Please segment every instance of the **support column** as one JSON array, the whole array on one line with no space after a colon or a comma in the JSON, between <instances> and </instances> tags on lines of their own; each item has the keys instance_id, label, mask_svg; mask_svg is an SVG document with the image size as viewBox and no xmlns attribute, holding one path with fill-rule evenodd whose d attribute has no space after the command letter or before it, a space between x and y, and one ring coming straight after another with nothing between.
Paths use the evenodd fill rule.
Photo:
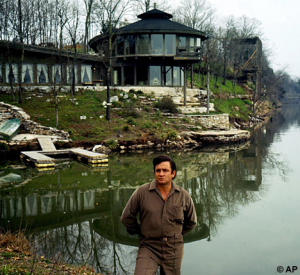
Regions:
<instances>
[{"instance_id":1,"label":"support column","mask_svg":"<svg viewBox=\"0 0 300 275\"><path fill-rule=\"evenodd\" d=\"M124 67L122 64L121 69L121 85L124 86L125 85L124 82Z\"/></svg>"},{"instance_id":2,"label":"support column","mask_svg":"<svg viewBox=\"0 0 300 275\"><path fill-rule=\"evenodd\" d=\"M186 91L187 81L186 66L185 64L184 66L184 88L183 86L184 90L183 88L184 92L184 106L186 106L186 97L187 89Z\"/></svg>"},{"instance_id":3,"label":"support column","mask_svg":"<svg viewBox=\"0 0 300 275\"><path fill-rule=\"evenodd\" d=\"M193 65L195 64L191 64L191 87L193 90L193 79L194 81L193 76L193 70L194 66Z\"/></svg>"},{"instance_id":4,"label":"support column","mask_svg":"<svg viewBox=\"0 0 300 275\"><path fill-rule=\"evenodd\" d=\"M137 83L137 67L135 63L134 65L134 84L136 87Z\"/></svg>"}]
</instances>

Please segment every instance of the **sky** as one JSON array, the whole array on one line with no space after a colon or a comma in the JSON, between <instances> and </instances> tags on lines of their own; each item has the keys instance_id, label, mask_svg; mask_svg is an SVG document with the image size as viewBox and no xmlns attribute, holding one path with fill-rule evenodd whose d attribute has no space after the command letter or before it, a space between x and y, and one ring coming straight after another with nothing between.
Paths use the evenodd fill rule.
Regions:
<instances>
[{"instance_id":1,"label":"sky","mask_svg":"<svg viewBox=\"0 0 300 275\"><path fill-rule=\"evenodd\" d=\"M215 8L217 17L219 19L232 15L239 17L244 15L250 18L255 18L261 22L261 29L264 35L263 43L273 52L270 58L271 66L274 70L285 68L285 71L293 77L300 77L300 11L300 0L206 0Z\"/></svg>"}]
</instances>

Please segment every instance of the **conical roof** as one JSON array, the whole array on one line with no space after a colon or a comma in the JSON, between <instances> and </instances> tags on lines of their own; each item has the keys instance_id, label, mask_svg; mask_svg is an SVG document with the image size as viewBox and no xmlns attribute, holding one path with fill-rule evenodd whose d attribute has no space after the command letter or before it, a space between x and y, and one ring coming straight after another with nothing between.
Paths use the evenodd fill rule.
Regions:
<instances>
[{"instance_id":1,"label":"conical roof","mask_svg":"<svg viewBox=\"0 0 300 275\"><path fill-rule=\"evenodd\" d=\"M152 10L151 10L147 12L141 14L137 16L138 18L142 19L157 18L161 18L170 19L174 16L172 15L167 13L159 10L158 9L154 9Z\"/></svg>"}]
</instances>

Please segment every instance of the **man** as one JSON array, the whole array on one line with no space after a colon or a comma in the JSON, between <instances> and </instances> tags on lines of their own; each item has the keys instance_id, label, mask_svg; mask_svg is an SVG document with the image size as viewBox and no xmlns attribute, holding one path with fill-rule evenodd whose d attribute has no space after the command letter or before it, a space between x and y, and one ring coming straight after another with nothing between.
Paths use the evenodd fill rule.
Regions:
<instances>
[{"instance_id":1,"label":"man","mask_svg":"<svg viewBox=\"0 0 300 275\"><path fill-rule=\"evenodd\" d=\"M126 226L129 234L138 234L140 238L140 244L136 262L135 275L152 275L156 273L158 266L160 267L161 274L180 274L181 265L183 254L183 235L196 226L197 220L194 205L190 195L182 188L177 185L172 181L176 176L176 164L169 156L157 156L153 161L155 180L139 187L132 195L123 211L121 219L122 223ZM136 218L139 213L139 222Z\"/></svg>"}]
</instances>

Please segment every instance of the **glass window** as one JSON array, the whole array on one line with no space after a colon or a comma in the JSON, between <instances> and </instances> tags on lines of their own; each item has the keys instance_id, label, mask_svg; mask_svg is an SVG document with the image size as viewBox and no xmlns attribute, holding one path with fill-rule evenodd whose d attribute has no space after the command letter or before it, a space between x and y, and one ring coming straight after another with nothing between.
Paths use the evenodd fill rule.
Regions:
<instances>
[{"instance_id":1,"label":"glass window","mask_svg":"<svg viewBox=\"0 0 300 275\"><path fill-rule=\"evenodd\" d=\"M81 65L81 82L84 83L92 83L92 66L90 65Z\"/></svg>"},{"instance_id":2,"label":"glass window","mask_svg":"<svg viewBox=\"0 0 300 275\"><path fill-rule=\"evenodd\" d=\"M197 48L198 47L202 46L201 45L201 40L202 39L198 38L196 40L197 45L196 43Z\"/></svg>"},{"instance_id":3,"label":"glass window","mask_svg":"<svg viewBox=\"0 0 300 275\"><path fill-rule=\"evenodd\" d=\"M150 66L150 85L156 86L160 86L161 84L161 67L159 66Z\"/></svg>"},{"instance_id":4,"label":"glass window","mask_svg":"<svg viewBox=\"0 0 300 275\"><path fill-rule=\"evenodd\" d=\"M124 67L124 84L127 85L134 85L134 66L128 66Z\"/></svg>"},{"instance_id":5,"label":"glass window","mask_svg":"<svg viewBox=\"0 0 300 275\"><path fill-rule=\"evenodd\" d=\"M184 86L184 69L179 70L181 71L181 86Z\"/></svg>"},{"instance_id":6,"label":"glass window","mask_svg":"<svg viewBox=\"0 0 300 275\"><path fill-rule=\"evenodd\" d=\"M172 86L172 67L168 66L166 66L166 80L165 85L168 86Z\"/></svg>"},{"instance_id":7,"label":"glass window","mask_svg":"<svg viewBox=\"0 0 300 275\"><path fill-rule=\"evenodd\" d=\"M147 85L148 83L148 66L140 66L142 67L137 67L137 71L136 69L137 75L137 84L143 86L143 85Z\"/></svg>"},{"instance_id":8,"label":"glass window","mask_svg":"<svg viewBox=\"0 0 300 275\"><path fill-rule=\"evenodd\" d=\"M135 54L135 36L131 35L130 35L126 37L125 46L125 53L126 55L130 55Z\"/></svg>"},{"instance_id":9,"label":"glass window","mask_svg":"<svg viewBox=\"0 0 300 275\"><path fill-rule=\"evenodd\" d=\"M166 34L165 37L165 54L171 54L175 55L176 53L176 36L172 34Z\"/></svg>"},{"instance_id":10,"label":"glass window","mask_svg":"<svg viewBox=\"0 0 300 275\"><path fill-rule=\"evenodd\" d=\"M117 39L117 55L124 55L124 38L123 36L119 36Z\"/></svg>"},{"instance_id":11,"label":"glass window","mask_svg":"<svg viewBox=\"0 0 300 275\"><path fill-rule=\"evenodd\" d=\"M113 85L121 85L121 67L116 67L113 71L113 77L112 81Z\"/></svg>"},{"instance_id":12,"label":"glass window","mask_svg":"<svg viewBox=\"0 0 300 275\"><path fill-rule=\"evenodd\" d=\"M196 38L192 37L190 39L190 52L194 52L195 51L194 46L195 48L195 39Z\"/></svg>"},{"instance_id":13,"label":"glass window","mask_svg":"<svg viewBox=\"0 0 300 275\"><path fill-rule=\"evenodd\" d=\"M180 67L173 67L173 86L180 86Z\"/></svg>"},{"instance_id":14,"label":"glass window","mask_svg":"<svg viewBox=\"0 0 300 275\"><path fill-rule=\"evenodd\" d=\"M10 78L12 82L13 83L17 83L18 81L18 65L16 64L11 64L11 69L10 71L10 66L7 62L6 64L6 68L5 66L6 74L6 83L10 83Z\"/></svg>"},{"instance_id":15,"label":"glass window","mask_svg":"<svg viewBox=\"0 0 300 275\"><path fill-rule=\"evenodd\" d=\"M186 48L186 37L179 37L179 47L182 48Z\"/></svg>"},{"instance_id":16,"label":"glass window","mask_svg":"<svg viewBox=\"0 0 300 275\"><path fill-rule=\"evenodd\" d=\"M48 75L48 69L47 65L43 64L37 64L37 83L44 84L45 84L49 82Z\"/></svg>"},{"instance_id":17,"label":"glass window","mask_svg":"<svg viewBox=\"0 0 300 275\"><path fill-rule=\"evenodd\" d=\"M62 83L62 66L60 65L54 65L53 68L52 73L53 77L53 81L56 83Z\"/></svg>"},{"instance_id":18,"label":"glass window","mask_svg":"<svg viewBox=\"0 0 300 275\"><path fill-rule=\"evenodd\" d=\"M161 34L152 34L151 37L151 44L152 54L157 54L162 55L163 53L163 35Z\"/></svg>"},{"instance_id":19,"label":"glass window","mask_svg":"<svg viewBox=\"0 0 300 275\"><path fill-rule=\"evenodd\" d=\"M137 50L138 54L149 54L149 48L150 46L149 41L150 43L149 39L149 35L143 34L141 35L139 35L137 39Z\"/></svg>"},{"instance_id":20,"label":"glass window","mask_svg":"<svg viewBox=\"0 0 300 275\"><path fill-rule=\"evenodd\" d=\"M31 64L23 64L22 67L22 83L23 83L27 84L32 83L34 82L33 77L33 65Z\"/></svg>"},{"instance_id":21,"label":"glass window","mask_svg":"<svg viewBox=\"0 0 300 275\"><path fill-rule=\"evenodd\" d=\"M67 69L68 71L67 70L68 76L68 83L71 84L73 83L73 75L75 74L75 84L79 83L78 82L78 69L77 65L74 65L74 74L73 73L73 66L71 65L69 65Z\"/></svg>"}]
</instances>

